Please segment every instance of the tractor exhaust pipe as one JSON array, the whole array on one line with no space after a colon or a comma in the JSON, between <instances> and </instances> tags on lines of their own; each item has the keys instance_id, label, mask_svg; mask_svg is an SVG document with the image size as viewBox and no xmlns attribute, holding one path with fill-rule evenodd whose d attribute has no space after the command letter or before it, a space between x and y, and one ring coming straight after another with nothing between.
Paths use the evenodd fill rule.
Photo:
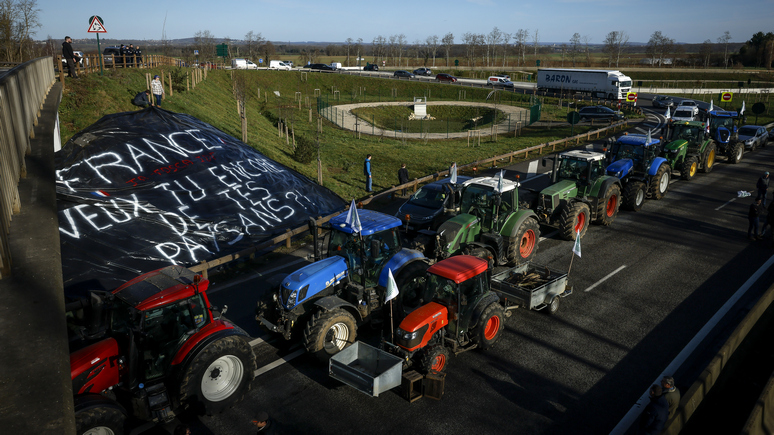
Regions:
<instances>
[{"instance_id":1,"label":"tractor exhaust pipe","mask_svg":"<svg viewBox=\"0 0 774 435\"><path fill-rule=\"evenodd\" d=\"M314 261L318 261L320 258L320 250L318 242L319 242L318 230L317 226L316 221L313 217L310 217L308 221L309 230L313 238L313 251Z\"/></svg>"}]
</instances>

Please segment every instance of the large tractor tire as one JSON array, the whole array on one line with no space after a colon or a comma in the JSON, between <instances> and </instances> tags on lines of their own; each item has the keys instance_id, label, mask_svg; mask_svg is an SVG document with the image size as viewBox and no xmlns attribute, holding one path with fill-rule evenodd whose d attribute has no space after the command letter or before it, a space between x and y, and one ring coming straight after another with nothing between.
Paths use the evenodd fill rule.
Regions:
<instances>
[{"instance_id":1,"label":"large tractor tire","mask_svg":"<svg viewBox=\"0 0 774 435\"><path fill-rule=\"evenodd\" d=\"M76 431L76 435L123 435L126 416L117 408L106 406L100 406L86 409L75 413Z\"/></svg>"},{"instance_id":2,"label":"large tractor tire","mask_svg":"<svg viewBox=\"0 0 774 435\"><path fill-rule=\"evenodd\" d=\"M420 369L425 373L431 373L432 371L441 372L445 369L450 355L448 349L441 345L430 346L421 354Z\"/></svg>"},{"instance_id":3,"label":"large tractor tire","mask_svg":"<svg viewBox=\"0 0 774 435\"><path fill-rule=\"evenodd\" d=\"M214 415L222 412L241 400L250 387L255 376L256 360L251 347L245 339L240 336L232 335L217 340L208 345L194 357L189 366L185 369L180 386L180 402L191 405L195 411L201 414Z\"/></svg>"},{"instance_id":4,"label":"large tractor tire","mask_svg":"<svg viewBox=\"0 0 774 435\"><path fill-rule=\"evenodd\" d=\"M741 142L737 142L730 146L729 151L727 158L728 163L732 164L736 164L740 162L744 155L744 147Z\"/></svg>"},{"instance_id":5,"label":"large tractor tire","mask_svg":"<svg viewBox=\"0 0 774 435\"><path fill-rule=\"evenodd\" d=\"M405 315L422 305L428 302L423 292L425 288L426 272L429 265L423 261L416 261L407 265L401 270L396 278L396 282L399 292L398 298L396 296L397 311L395 320L399 323Z\"/></svg>"},{"instance_id":6,"label":"large tractor tire","mask_svg":"<svg viewBox=\"0 0 774 435\"><path fill-rule=\"evenodd\" d=\"M534 258L538 249L540 234L539 223L534 219L528 218L520 225L515 237L510 238L508 250L508 265L513 266L529 261Z\"/></svg>"},{"instance_id":7,"label":"large tractor tire","mask_svg":"<svg viewBox=\"0 0 774 435\"><path fill-rule=\"evenodd\" d=\"M701 172L706 173L711 172L713 168L715 163L716 151L716 144L713 142L708 145L707 149L704 154L702 163Z\"/></svg>"},{"instance_id":8,"label":"large tractor tire","mask_svg":"<svg viewBox=\"0 0 774 435\"><path fill-rule=\"evenodd\" d=\"M622 206L627 210L634 211L640 211L645 201L646 193L646 187L645 183L638 181L631 181L625 187L623 193L623 202Z\"/></svg>"},{"instance_id":9,"label":"large tractor tire","mask_svg":"<svg viewBox=\"0 0 774 435\"><path fill-rule=\"evenodd\" d=\"M683 180L691 180L697 174L699 164L696 156L688 156L684 161L680 168L681 178Z\"/></svg>"},{"instance_id":10,"label":"large tractor tire","mask_svg":"<svg viewBox=\"0 0 774 435\"><path fill-rule=\"evenodd\" d=\"M621 189L617 184L613 184L608 187L603 198L599 203L597 213L597 218L595 223L607 226L612 224L616 217L621 204Z\"/></svg>"},{"instance_id":11,"label":"large tractor tire","mask_svg":"<svg viewBox=\"0 0 774 435\"><path fill-rule=\"evenodd\" d=\"M669 166L666 164L662 164L657 171L656 175L653 178L649 190L650 197L656 200L660 200L664 197L668 190L671 177L671 172Z\"/></svg>"},{"instance_id":12,"label":"large tractor tire","mask_svg":"<svg viewBox=\"0 0 774 435\"><path fill-rule=\"evenodd\" d=\"M328 363L329 358L350 345L355 341L357 330L356 322L353 316L348 312L340 308L329 311L321 310L315 313L307 324L304 333L304 345L307 351L313 354L322 362Z\"/></svg>"},{"instance_id":13,"label":"large tractor tire","mask_svg":"<svg viewBox=\"0 0 774 435\"><path fill-rule=\"evenodd\" d=\"M484 310L480 318L474 334L474 338L477 344L480 348L485 350L491 348L499 339L502 334L505 322L504 309L498 302L493 302Z\"/></svg>"},{"instance_id":14,"label":"large tractor tire","mask_svg":"<svg viewBox=\"0 0 774 435\"><path fill-rule=\"evenodd\" d=\"M588 204L577 202L566 206L561 210L561 214L559 218L559 229L561 236L564 240L575 240L579 232L581 237L583 237L588 227L590 220L590 212Z\"/></svg>"}]
</instances>

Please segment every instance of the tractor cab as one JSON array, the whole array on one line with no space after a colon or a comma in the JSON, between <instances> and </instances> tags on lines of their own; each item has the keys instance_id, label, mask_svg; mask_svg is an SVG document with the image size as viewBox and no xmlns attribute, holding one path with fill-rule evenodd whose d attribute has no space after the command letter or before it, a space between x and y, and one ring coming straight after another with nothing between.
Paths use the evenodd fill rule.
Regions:
<instances>
[{"instance_id":1,"label":"tractor cab","mask_svg":"<svg viewBox=\"0 0 774 435\"><path fill-rule=\"evenodd\" d=\"M673 150L682 145L686 145L691 149L698 149L707 138L706 130L708 125L704 122L694 121L684 121L682 122L676 122L672 124L671 134L670 138L671 142L665 151Z\"/></svg>"},{"instance_id":2,"label":"tractor cab","mask_svg":"<svg viewBox=\"0 0 774 435\"><path fill-rule=\"evenodd\" d=\"M595 184L596 181L606 173L606 156L601 153L582 150L572 150L556 155L557 161L554 166L555 170L552 175L554 184L561 181L567 181L579 187L579 190L585 191Z\"/></svg>"},{"instance_id":3,"label":"tractor cab","mask_svg":"<svg viewBox=\"0 0 774 435\"><path fill-rule=\"evenodd\" d=\"M611 146L610 155L611 164L606 169L607 174L621 178L633 172L642 173L647 172L653 162L660 153L660 140L656 138L650 138L646 135L638 134L625 134L617 139Z\"/></svg>"},{"instance_id":4,"label":"tractor cab","mask_svg":"<svg viewBox=\"0 0 774 435\"><path fill-rule=\"evenodd\" d=\"M519 183L515 181L503 180L502 192L498 190L498 178L477 178L466 182L463 187L462 197L460 203L460 212L476 216L479 220L483 232L498 232L512 212L518 210L518 191Z\"/></svg>"},{"instance_id":5,"label":"tractor cab","mask_svg":"<svg viewBox=\"0 0 774 435\"><path fill-rule=\"evenodd\" d=\"M708 112L709 130L710 136L718 142L722 144L726 144L737 135L737 127L734 122L739 118L738 112L732 111L713 110L713 111Z\"/></svg>"}]
</instances>

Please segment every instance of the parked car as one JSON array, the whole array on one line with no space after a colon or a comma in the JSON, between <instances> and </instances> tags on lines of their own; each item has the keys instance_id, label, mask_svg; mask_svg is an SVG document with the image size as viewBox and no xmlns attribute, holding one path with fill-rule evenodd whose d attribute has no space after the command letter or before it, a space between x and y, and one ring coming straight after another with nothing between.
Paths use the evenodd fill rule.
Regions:
<instances>
[{"instance_id":1,"label":"parked car","mask_svg":"<svg viewBox=\"0 0 774 435\"><path fill-rule=\"evenodd\" d=\"M313 70L330 71L334 71L334 68L326 64L317 63L313 64L310 64L305 67Z\"/></svg>"},{"instance_id":2,"label":"parked car","mask_svg":"<svg viewBox=\"0 0 774 435\"><path fill-rule=\"evenodd\" d=\"M679 107L675 109L674 113L671 117L671 121L675 122L682 121L696 121L696 112L688 107Z\"/></svg>"},{"instance_id":3,"label":"parked car","mask_svg":"<svg viewBox=\"0 0 774 435\"><path fill-rule=\"evenodd\" d=\"M616 111L604 106L588 106L579 109L580 121L599 119L616 120L620 120L624 119L624 114L620 111Z\"/></svg>"},{"instance_id":4,"label":"parked car","mask_svg":"<svg viewBox=\"0 0 774 435\"><path fill-rule=\"evenodd\" d=\"M394 77L398 77L399 78L403 77L410 78L415 78L415 75L407 71L403 70L398 70L394 72Z\"/></svg>"},{"instance_id":5,"label":"parked car","mask_svg":"<svg viewBox=\"0 0 774 435\"><path fill-rule=\"evenodd\" d=\"M681 100L675 109L676 110L683 109L692 110L694 114L694 115L698 115L699 109L699 107L696 101L690 100Z\"/></svg>"},{"instance_id":6,"label":"parked car","mask_svg":"<svg viewBox=\"0 0 774 435\"><path fill-rule=\"evenodd\" d=\"M80 58L79 62L78 62L80 67L84 67L84 60L86 63L87 66L88 64L88 59L85 59L85 54L81 51L73 51L74 54ZM65 66L67 65L66 59L62 58L62 65Z\"/></svg>"},{"instance_id":7,"label":"parked car","mask_svg":"<svg viewBox=\"0 0 774 435\"><path fill-rule=\"evenodd\" d=\"M432 72L430 69L426 68L423 67L423 68L414 69L413 74L417 75L426 76L432 76Z\"/></svg>"},{"instance_id":8,"label":"parked car","mask_svg":"<svg viewBox=\"0 0 774 435\"><path fill-rule=\"evenodd\" d=\"M364 72L365 71L378 71L379 69L377 65L375 64L370 64L370 63L363 67Z\"/></svg>"},{"instance_id":9,"label":"parked car","mask_svg":"<svg viewBox=\"0 0 774 435\"><path fill-rule=\"evenodd\" d=\"M743 142L746 149L753 151L760 147L765 147L768 141L768 134L765 127L753 125L744 125L738 131L738 139Z\"/></svg>"},{"instance_id":10,"label":"parked car","mask_svg":"<svg viewBox=\"0 0 774 435\"><path fill-rule=\"evenodd\" d=\"M425 229L435 230L444 220L444 209L452 208L452 203L459 204L459 195L463 183L473 177L458 176L457 185L452 185L448 177L425 185L415 192L399 209L395 216L401 219L407 231L417 231Z\"/></svg>"},{"instance_id":11,"label":"parked car","mask_svg":"<svg viewBox=\"0 0 774 435\"><path fill-rule=\"evenodd\" d=\"M774 142L774 126L768 133L768 139L770 142Z\"/></svg>"},{"instance_id":12,"label":"parked car","mask_svg":"<svg viewBox=\"0 0 774 435\"><path fill-rule=\"evenodd\" d=\"M103 51L103 56L105 64L121 63L123 62L120 51L120 47L113 46L111 47L106 47Z\"/></svg>"},{"instance_id":13,"label":"parked car","mask_svg":"<svg viewBox=\"0 0 774 435\"><path fill-rule=\"evenodd\" d=\"M443 73L441 73L436 75L435 80L442 82L455 83L459 80L457 78L451 75Z\"/></svg>"},{"instance_id":14,"label":"parked car","mask_svg":"<svg viewBox=\"0 0 774 435\"><path fill-rule=\"evenodd\" d=\"M658 96L658 95L652 99L652 106L655 108L660 108L673 107L675 104L674 99L670 96Z\"/></svg>"}]
</instances>

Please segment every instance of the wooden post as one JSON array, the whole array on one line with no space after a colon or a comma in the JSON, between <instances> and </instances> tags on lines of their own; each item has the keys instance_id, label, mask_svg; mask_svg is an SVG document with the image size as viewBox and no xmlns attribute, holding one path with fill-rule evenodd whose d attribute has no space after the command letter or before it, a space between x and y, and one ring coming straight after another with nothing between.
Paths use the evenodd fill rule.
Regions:
<instances>
[{"instance_id":1,"label":"wooden post","mask_svg":"<svg viewBox=\"0 0 774 435\"><path fill-rule=\"evenodd\" d=\"M190 91L190 85L189 76L189 72L186 72L186 85L187 91Z\"/></svg>"},{"instance_id":2,"label":"wooden post","mask_svg":"<svg viewBox=\"0 0 774 435\"><path fill-rule=\"evenodd\" d=\"M173 96L174 94L173 85L172 87L172 82L171 73L168 73L169 84L170 96Z\"/></svg>"}]
</instances>

